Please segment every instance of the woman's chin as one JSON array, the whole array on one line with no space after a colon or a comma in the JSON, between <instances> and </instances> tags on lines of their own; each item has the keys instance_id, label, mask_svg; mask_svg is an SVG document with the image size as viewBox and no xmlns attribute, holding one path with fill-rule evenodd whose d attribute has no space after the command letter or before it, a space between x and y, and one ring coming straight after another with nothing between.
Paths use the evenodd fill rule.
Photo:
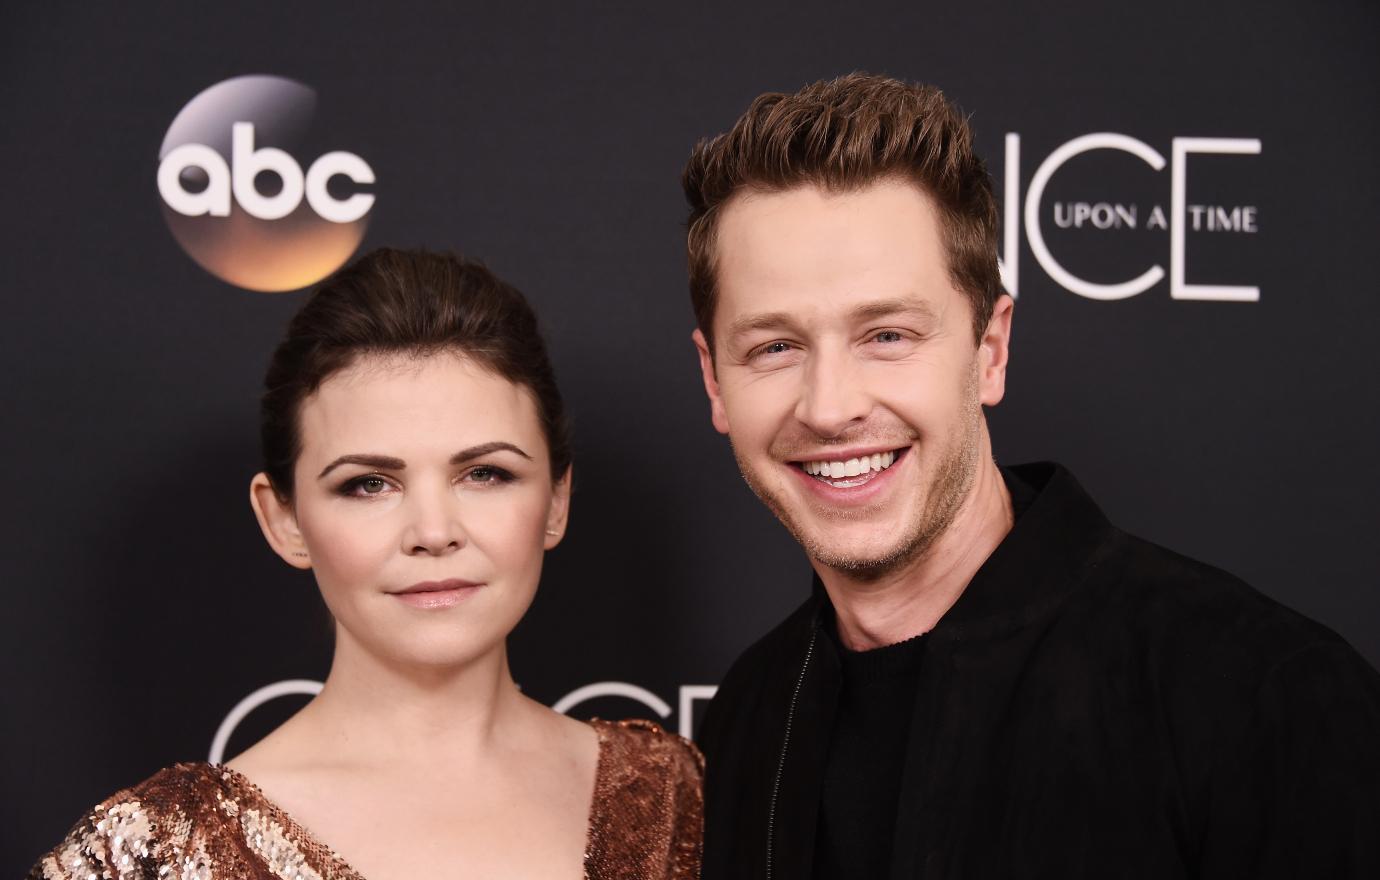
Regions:
<instances>
[{"instance_id":1,"label":"woman's chin","mask_svg":"<svg viewBox=\"0 0 1380 880\"><path fill-rule=\"evenodd\" d=\"M480 667L502 660L506 651L504 638L477 638L472 634L450 632L409 632L405 638L375 637L362 639L350 637L346 643L338 643L332 672L339 672L360 666L375 666L405 675L415 674L421 677L438 677Z\"/></svg>"}]
</instances>

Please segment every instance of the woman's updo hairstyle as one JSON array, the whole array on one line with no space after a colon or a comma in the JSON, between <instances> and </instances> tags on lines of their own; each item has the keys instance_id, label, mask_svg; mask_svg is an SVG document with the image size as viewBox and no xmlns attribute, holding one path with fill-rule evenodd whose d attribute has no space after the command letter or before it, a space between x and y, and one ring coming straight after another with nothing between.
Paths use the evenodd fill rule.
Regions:
<instances>
[{"instance_id":1,"label":"woman's updo hairstyle","mask_svg":"<svg viewBox=\"0 0 1380 880\"><path fill-rule=\"evenodd\" d=\"M571 461L569 430L554 374L534 313L522 294L479 263L449 254L380 248L362 256L323 282L296 313L269 364L261 407L261 440L265 471L281 499L290 500L294 492L293 470L301 449L299 415L301 404L331 375L368 355L426 356L451 350L531 392L550 452L552 479L560 479Z\"/></svg>"}]
</instances>

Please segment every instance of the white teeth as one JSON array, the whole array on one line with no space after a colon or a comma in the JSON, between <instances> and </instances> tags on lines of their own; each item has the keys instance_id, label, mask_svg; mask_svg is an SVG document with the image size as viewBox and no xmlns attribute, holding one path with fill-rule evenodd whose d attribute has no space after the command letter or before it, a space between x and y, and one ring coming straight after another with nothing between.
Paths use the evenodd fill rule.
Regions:
<instances>
[{"instance_id":1,"label":"white teeth","mask_svg":"<svg viewBox=\"0 0 1380 880\"><path fill-rule=\"evenodd\" d=\"M835 480L843 478L865 475L870 472L879 472L888 468L894 463L896 456L895 452L884 452L847 460L831 461L807 461L802 464L803 469L809 474Z\"/></svg>"}]
</instances>

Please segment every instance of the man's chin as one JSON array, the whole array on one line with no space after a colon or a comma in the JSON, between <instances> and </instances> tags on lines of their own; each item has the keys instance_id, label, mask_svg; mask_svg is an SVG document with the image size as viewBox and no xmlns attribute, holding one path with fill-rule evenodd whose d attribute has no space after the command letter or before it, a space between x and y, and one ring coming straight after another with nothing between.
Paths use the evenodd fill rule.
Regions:
<instances>
[{"instance_id":1,"label":"man's chin","mask_svg":"<svg viewBox=\"0 0 1380 880\"><path fill-rule=\"evenodd\" d=\"M792 534L814 563L847 573L852 577L863 580L881 577L912 560L923 548L916 548L914 525L907 527L902 516L886 501L865 505L842 507L822 504L788 480L767 487L768 481L762 480L740 460L740 470L750 488Z\"/></svg>"},{"instance_id":2,"label":"man's chin","mask_svg":"<svg viewBox=\"0 0 1380 880\"><path fill-rule=\"evenodd\" d=\"M803 528L788 522L787 526L814 564L836 570L859 580L876 579L905 566L925 550L911 535L898 540L897 536L915 530L872 523L856 523L854 528ZM878 536L886 536L890 539L884 543L876 541Z\"/></svg>"},{"instance_id":3,"label":"man's chin","mask_svg":"<svg viewBox=\"0 0 1380 880\"><path fill-rule=\"evenodd\" d=\"M901 546L869 553L847 552L837 552L831 548L802 544L813 564L840 572L857 581L873 581L881 579L905 567L917 557L922 550L912 546Z\"/></svg>"}]
</instances>

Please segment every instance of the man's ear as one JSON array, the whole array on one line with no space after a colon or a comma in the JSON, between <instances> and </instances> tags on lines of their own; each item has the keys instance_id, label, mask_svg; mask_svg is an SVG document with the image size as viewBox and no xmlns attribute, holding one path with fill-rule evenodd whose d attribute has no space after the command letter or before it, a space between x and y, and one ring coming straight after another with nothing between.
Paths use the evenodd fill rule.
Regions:
<instances>
[{"instance_id":1,"label":"man's ear","mask_svg":"<svg viewBox=\"0 0 1380 880\"><path fill-rule=\"evenodd\" d=\"M729 434L729 424L715 372L714 360L702 331L697 328L692 334L692 339L698 353L704 386L711 405L711 417L714 427L722 434Z\"/></svg>"},{"instance_id":2,"label":"man's ear","mask_svg":"<svg viewBox=\"0 0 1380 880\"><path fill-rule=\"evenodd\" d=\"M1006 371L1009 359L1014 301L1009 295L1002 294L996 302L985 332L978 345L980 400L983 405L992 406L1000 402L1004 396Z\"/></svg>"},{"instance_id":3,"label":"man's ear","mask_svg":"<svg viewBox=\"0 0 1380 880\"><path fill-rule=\"evenodd\" d=\"M252 477L250 489L250 502L265 538L272 549L291 566L304 570L311 569L311 561L296 520L295 512L290 502L280 497L265 473L261 472Z\"/></svg>"},{"instance_id":4,"label":"man's ear","mask_svg":"<svg viewBox=\"0 0 1380 880\"><path fill-rule=\"evenodd\" d=\"M573 476L573 465L571 465L553 485L553 491L545 529L544 549L551 550L561 542L567 528Z\"/></svg>"}]
</instances>

